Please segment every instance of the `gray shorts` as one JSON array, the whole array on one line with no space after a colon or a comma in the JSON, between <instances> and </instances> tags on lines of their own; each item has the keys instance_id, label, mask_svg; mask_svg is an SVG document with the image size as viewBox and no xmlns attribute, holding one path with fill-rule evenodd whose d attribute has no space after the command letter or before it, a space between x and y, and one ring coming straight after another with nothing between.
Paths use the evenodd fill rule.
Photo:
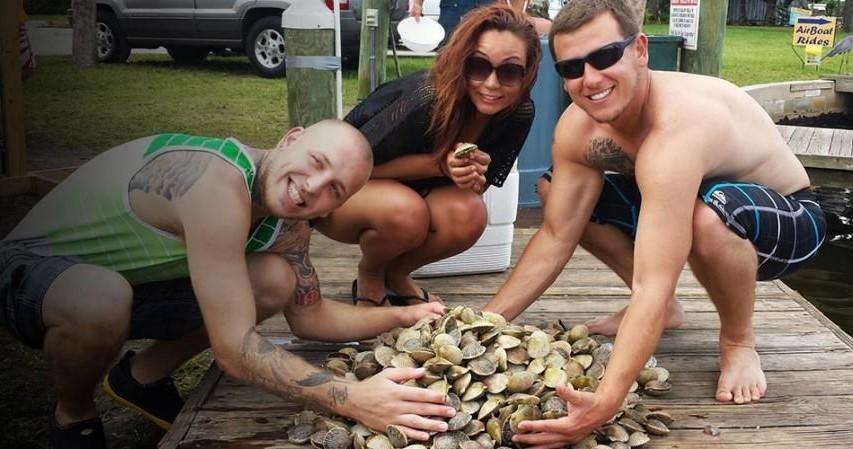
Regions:
<instances>
[{"instance_id":1,"label":"gray shorts","mask_svg":"<svg viewBox=\"0 0 853 449\"><path fill-rule=\"evenodd\" d=\"M42 306L45 294L58 276L71 266L84 263L71 257L51 256L47 257L35 254L22 245L14 242L0 242L0 320L14 337L30 347L42 349L46 328L43 321ZM130 339L175 340L187 335L203 326L202 316L189 278L140 284L133 286L134 301L132 307L130 327Z\"/></svg>"}]
</instances>

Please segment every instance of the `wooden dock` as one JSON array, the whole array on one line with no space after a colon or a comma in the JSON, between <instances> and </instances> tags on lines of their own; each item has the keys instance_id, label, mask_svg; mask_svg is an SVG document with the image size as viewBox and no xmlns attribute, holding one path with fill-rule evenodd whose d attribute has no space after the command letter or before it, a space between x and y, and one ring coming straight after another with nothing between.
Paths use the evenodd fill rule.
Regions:
<instances>
[{"instance_id":1,"label":"wooden dock","mask_svg":"<svg viewBox=\"0 0 853 449\"><path fill-rule=\"evenodd\" d=\"M853 171L853 130L776 125L782 136L806 168Z\"/></svg>"},{"instance_id":2,"label":"wooden dock","mask_svg":"<svg viewBox=\"0 0 853 449\"><path fill-rule=\"evenodd\" d=\"M765 399L750 405L722 405L713 399L718 373L718 317L705 292L688 270L684 271L676 291L688 315L682 328L665 332L656 353L659 363L672 371L674 389L666 396L645 401L665 408L675 416L671 436L653 439L646 447L665 448L852 448L853 444L853 340L796 293L778 281L758 283L754 322L758 345L769 386ZM211 448L222 449L250 448L307 449L287 442L281 418L296 411L295 406L256 387L241 384L225 377L215 366L211 368L160 445L161 449ZM612 272L586 252L579 250L551 288L516 321L539 325L557 318L573 324L614 311L627 303L629 291ZM347 300L360 255L357 246L334 243L317 234L312 245L312 260L319 270L324 296ZM485 304L505 279L506 273L422 279L422 286L441 295L450 305L463 303L478 306ZM266 335L314 363L342 345L328 345L294 340L282 318L273 318L262 327ZM516 228L512 261L516 260L534 230ZM708 425L719 428L720 434L714 437L702 431Z\"/></svg>"}]
</instances>

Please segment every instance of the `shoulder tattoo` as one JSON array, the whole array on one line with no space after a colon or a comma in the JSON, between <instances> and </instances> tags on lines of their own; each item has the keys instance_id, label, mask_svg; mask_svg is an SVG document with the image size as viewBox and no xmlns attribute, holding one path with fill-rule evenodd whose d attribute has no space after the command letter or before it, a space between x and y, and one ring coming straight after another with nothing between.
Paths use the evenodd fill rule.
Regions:
<instances>
[{"instance_id":1,"label":"shoulder tattoo","mask_svg":"<svg viewBox=\"0 0 853 449\"><path fill-rule=\"evenodd\" d=\"M133 176L129 184L129 193L137 190L147 193L155 194L163 197L168 200L177 199L186 193L198 180L205 171L213 157L209 154L198 151L173 151L154 158Z\"/></svg>"},{"instance_id":2,"label":"shoulder tattoo","mask_svg":"<svg viewBox=\"0 0 853 449\"><path fill-rule=\"evenodd\" d=\"M604 137L597 137L590 140L586 150L586 158L590 165L598 169L614 171L624 174L633 174L634 170L634 164L621 147L610 138Z\"/></svg>"}]
</instances>

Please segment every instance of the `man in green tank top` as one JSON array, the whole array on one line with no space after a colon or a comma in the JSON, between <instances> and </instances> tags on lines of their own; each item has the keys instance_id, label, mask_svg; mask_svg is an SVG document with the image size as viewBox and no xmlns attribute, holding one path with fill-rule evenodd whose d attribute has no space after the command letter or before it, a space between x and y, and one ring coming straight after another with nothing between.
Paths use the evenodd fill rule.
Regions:
<instances>
[{"instance_id":1,"label":"man in green tank top","mask_svg":"<svg viewBox=\"0 0 853 449\"><path fill-rule=\"evenodd\" d=\"M48 418L51 447L106 448L103 430L92 396L102 378L105 392L167 429L183 405L169 375L203 348L211 347L218 365L230 376L262 386L276 394L355 419L382 431L388 423L403 426L412 438L425 440L429 431L446 431L446 423L424 417L454 415L441 394L399 384L423 374L421 369L390 369L358 383L332 376L268 341L254 329L257 323L282 310L294 334L303 339L342 341L367 338L396 327L411 325L424 316L438 317L444 307L437 303L391 308L362 308L321 298L316 272L308 259L310 220L327 215L367 183L373 158L365 137L345 122L331 120L289 131L272 151L257 150L232 139L218 139L167 133L137 140L104 152L81 167L41 200L0 244L0 319L15 338L46 353L58 399ZM130 350L110 369L126 340L142 338L156 341L137 354Z\"/></svg>"}]
</instances>

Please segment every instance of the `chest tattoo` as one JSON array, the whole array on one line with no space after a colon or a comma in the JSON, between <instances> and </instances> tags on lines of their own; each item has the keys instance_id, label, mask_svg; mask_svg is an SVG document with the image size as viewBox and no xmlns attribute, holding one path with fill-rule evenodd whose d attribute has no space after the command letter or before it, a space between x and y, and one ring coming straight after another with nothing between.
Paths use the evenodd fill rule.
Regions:
<instances>
[{"instance_id":1,"label":"chest tattoo","mask_svg":"<svg viewBox=\"0 0 853 449\"><path fill-rule=\"evenodd\" d=\"M622 148L611 139L603 137L596 137L589 142L586 151L586 158L590 165L601 170L613 171L624 174L634 174L634 163L627 155Z\"/></svg>"}]
</instances>

